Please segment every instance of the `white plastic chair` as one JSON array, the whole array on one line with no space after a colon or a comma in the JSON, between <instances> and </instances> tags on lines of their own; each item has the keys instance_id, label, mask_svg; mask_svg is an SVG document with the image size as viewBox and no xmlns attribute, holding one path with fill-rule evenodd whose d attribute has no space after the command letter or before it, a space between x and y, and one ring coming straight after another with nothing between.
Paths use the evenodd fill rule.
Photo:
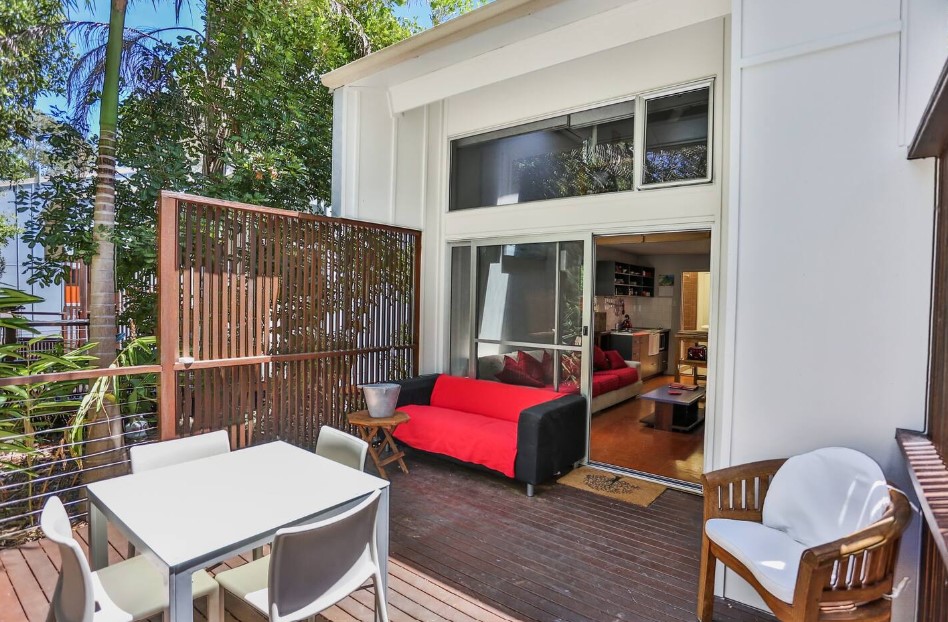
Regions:
<instances>
[{"instance_id":1,"label":"white plastic chair","mask_svg":"<svg viewBox=\"0 0 948 622\"><path fill-rule=\"evenodd\" d=\"M92 573L88 563L73 535L67 514L61 500L52 495L45 504L41 517L41 526L46 537L58 545L61 558L61 570L51 601L47 622L127 622L144 619L163 612L168 608L168 591L161 574L148 559L141 556L114 564ZM202 570L191 575L194 598L207 597L209 622L223 622L223 618L218 618L220 595L219 586L211 576Z\"/></svg>"},{"instance_id":2,"label":"white plastic chair","mask_svg":"<svg viewBox=\"0 0 948 622\"><path fill-rule=\"evenodd\" d=\"M230 444L229 437L226 431L220 430L214 432L155 443L130 446L129 453L132 473L138 473L225 453L230 452ZM129 543L127 555L130 559L136 555L134 544Z\"/></svg>"},{"instance_id":3,"label":"white plastic chair","mask_svg":"<svg viewBox=\"0 0 948 622\"><path fill-rule=\"evenodd\" d=\"M337 603L371 578L374 584L376 611L381 622L389 622L377 550L376 529L380 492L376 491L356 507L342 514L314 524L282 529L276 533L270 556L218 574L216 578L223 589L243 600L274 622L293 622L311 617ZM224 598L222 593L219 616L223 617Z\"/></svg>"},{"instance_id":4,"label":"white plastic chair","mask_svg":"<svg viewBox=\"0 0 948 622\"><path fill-rule=\"evenodd\" d=\"M328 426L323 426L320 430L315 449L315 453L341 464L362 471L364 467L369 444L354 436Z\"/></svg>"},{"instance_id":5,"label":"white plastic chair","mask_svg":"<svg viewBox=\"0 0 948 622\"><path fill-rule=\"evenodd\" d=\"M182 463L229 452L230 446L228 433L223 430L156 443L132 446L129 451L132 473L137 473Z\"/></svg>"}]
</instances>

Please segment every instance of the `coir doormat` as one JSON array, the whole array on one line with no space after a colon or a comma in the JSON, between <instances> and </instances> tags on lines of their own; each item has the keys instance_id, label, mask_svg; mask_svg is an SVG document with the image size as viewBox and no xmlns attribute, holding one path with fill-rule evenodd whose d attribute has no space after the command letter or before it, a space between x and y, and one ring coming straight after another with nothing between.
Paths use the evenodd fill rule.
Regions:
<instances>
[{"instance_id":1,"label":"coir doormat","mask_svg":"<svg viewBox=\"0 0 948 622\"><path fill-rule=\"evenodd\" d=\"M665 486L636 478L619 475L589 467L579 467L556 481L561 484L624 502L647 507L666 490Z\"/></svg>"}]
</instances>

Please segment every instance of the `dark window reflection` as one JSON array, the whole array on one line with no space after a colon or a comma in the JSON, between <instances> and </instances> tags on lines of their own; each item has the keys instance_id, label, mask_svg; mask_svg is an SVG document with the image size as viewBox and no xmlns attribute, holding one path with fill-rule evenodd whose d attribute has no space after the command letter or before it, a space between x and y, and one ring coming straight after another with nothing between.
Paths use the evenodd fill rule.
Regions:
<instances>
[{"instance_id":1,"label":"dark window reflection","mask_svg":"<svg viewBox=\"0 0 948 622\"><path fill-rule=\"evenodd\" d=\"M708 178L708 119L710 88L703 88L698 90L648 100L646 104L646 145L642 184L649 184Z\"/></svg>"},{"instance_id":2,"label":"dark window reflection","mask_svg":"<svg viewBox=\"0 0 948 622\"><path fill-rule=\"evenodd\" d=\"M468 144L454 144L451 209L455 210L628 190L633 189L633 144L634 118L630 115L623 118L584 124L565 122L558 127Z\"/></svg>"}]
</instances>

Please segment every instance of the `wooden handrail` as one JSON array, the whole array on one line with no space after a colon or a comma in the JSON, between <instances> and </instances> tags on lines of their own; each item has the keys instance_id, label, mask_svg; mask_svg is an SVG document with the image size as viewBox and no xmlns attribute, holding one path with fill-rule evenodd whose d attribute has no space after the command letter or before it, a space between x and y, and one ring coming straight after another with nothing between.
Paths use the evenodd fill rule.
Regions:
<instances>
[{"instance_id":1,"label":"wooden handrail","mask_svg":"<svg viewBox=\"0 0 948 622\"><path fill-rule=\"evenodd\" d=\"M212 206L224 207L230 209L261 214L268 214L286 218L337 224L341 223L364 228L377 229L400 232L420 236L421 232L416 229L407 228L361 220L356 220L332 216L323 216L301 212L218 199L212 199L202 196L176 192L162 191L161 195L162 199Z\"/></svg>"},{"instance_id":2,"label":"wooden handrail","mask_svg":"<svg viewBox=\"0 0 948 622\"><path fill-rule=\"evenodd\" d=\"M948 569L948 506L945 502L945 493L948 489L948 466L936 447L927 436L919 432L899 428L896 433L896 439L907 462L912 483L922 509L923 514L943 562Z\"/></svg>"},{"instance_id":3,"label":"wooden handrail","mask_svg":"<svg viewBox=\"0 0 948 622\"><path fill-rule=\"evenodd\" d=\"M355 349L268 355L260 355L228 358L196 360L188 363L177 361L172 368L176 371L180 371L239 366L314 360L329 358L386 352L394 350L417 350L417 344L406 344L395 346L387 346Z\"/></svg>"},{"instance_id":4,"label":"wooden handrail","mask_svg":"<svg viewBox=\"0 0 948 622\"><path fill-rule=\"evenodd\" d=\"M162 369L160 365L142 365L138 366L88 369L23 376L17 376L0 378L0 386L16 386L44 382L74 381L78 380L95 379L102 377L110 377L136 375L151 373L160 373Z\"/></svg>"}]
</instances>

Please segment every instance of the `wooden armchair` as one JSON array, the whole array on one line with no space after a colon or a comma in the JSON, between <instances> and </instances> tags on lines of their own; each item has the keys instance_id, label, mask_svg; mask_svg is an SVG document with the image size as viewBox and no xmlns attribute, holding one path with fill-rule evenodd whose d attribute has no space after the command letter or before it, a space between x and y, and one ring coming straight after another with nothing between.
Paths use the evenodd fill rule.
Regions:
<instances>
[{"instance_id":1,"label":"wooden armchair","mask_svg":"<svg viewBox=\"0 0 948 622\"><path fill-rule=\"evenodd\" d=\"M697 617L702 622L712 622L716 561L721 561L753 586L778 619L784 622L805 622L847 620L866 622L883 622L891 619L891 601L884 597L892 591L894 572L901 536L912 517L910 504L902 492L888 489L890 503L881 518L859 530L829 542L809 547L778 534L776 538L786 538L789 543L767 540L769 531L777 531L764 526L764 504L775 475L787 460L768 460L715 471L703 476L704 496L704 522ZM746 557L741 550L735 554L734 541L744 543L744 529L748 532L747 541L761 536L758 546L767 552L755 563L749 565L737 557ZM730 528L740 535L729 543L723 536L709 537L709 520L731 519L712 523L718 533ZM774 575L783 571L783 590L775 589ZM745 521L760 524L754 527L733 521ZM804 505L809 499L801 498L799 502ZM811 482L814 487L822 483ZM794 569L797 577L792 581Z\"/></svg>"}]
</instances>

